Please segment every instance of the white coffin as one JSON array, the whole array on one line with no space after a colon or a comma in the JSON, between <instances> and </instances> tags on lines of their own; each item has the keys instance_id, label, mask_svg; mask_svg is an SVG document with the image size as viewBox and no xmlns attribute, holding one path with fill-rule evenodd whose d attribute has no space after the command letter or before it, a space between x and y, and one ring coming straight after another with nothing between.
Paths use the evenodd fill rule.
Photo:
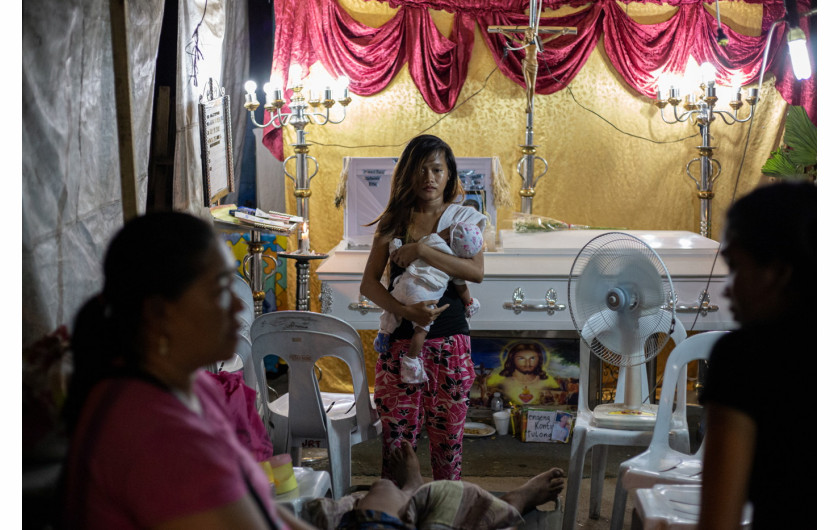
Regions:
<instances>
[{"instance_id":1,"label":"white coffin","mask_svg":"<svg viewBox=\"0 0 840 530\"><path fill-rule=\"evenodd\" d=\"M485 253L485 277L481 284L469 284L472 296L481 301L480 311L469 321L472 330L575 330L568 308L568 276L575 258L582 247L593 238L606 232L602 230L572 230L523 234L501 230L498 251ZM643 240L659 254L669 271L677 294L677 315L689 331L724 330L733 329L736 325L722 295L727 269L721 257L715 258L719 243L691 232L677 231L623 231ZM359 294L359 286L368 254L368 250L348 250L344 240L316 270L321 282L322 312L337 316L347 321L357 329L377 329L381 310ZM705 291L709 296L703 303L700 299Z\"/></svg>"}]
</instances>

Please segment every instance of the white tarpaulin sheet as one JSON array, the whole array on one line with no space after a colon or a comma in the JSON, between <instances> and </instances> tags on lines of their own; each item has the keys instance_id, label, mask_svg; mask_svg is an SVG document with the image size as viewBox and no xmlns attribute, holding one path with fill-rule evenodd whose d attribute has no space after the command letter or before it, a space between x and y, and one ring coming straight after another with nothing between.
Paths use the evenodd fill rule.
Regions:
<instances>
[{"instance_id":1,"label":"white tarpaulin sheet","mask_svg":"<svg viewBox=\"0 0 840 530\"><path fill-rule=\"evenodd\" d=\"M108 0L28 0L23 3L22 75L22 228L22 311L23 345L28 344L62 324L70 324L81 303L101 288L101 260L111 236L123 225L119 168L109 4ZM198 212L202 206L200 151L198 141L198 96L211 76L230 93L234 146L234 172L238 181L245 127L239 97L248 62L247 3L230 0L179 0L178 85L176 89L177 146L174 191L175 209ZM156 64L165 0L126 1L129 64L131 82L136 188L139 213L145 211ZM190 61L186 46L197 26L200 57L195 70L186 70ZM190 73L197 73L198 87L189 80Z\"/></svg>"},{"instance_id":2,"label":"white tarpaulin sheet","mask_svg":"<svg viewBox=\"0 0 840 530\"><path fill-rule=\"evenodd\" d=\"M70 323L81 302L100 288L100 262L107 242L122 222L109 5L108 0L28 0L23 3L22 82L23 125L22 150L22 273L23 345L62 324ZM128 43L133 104L133 131L138 203L145 206L154 77L164 0L127 3L129 24Z\"/></svg>"}]
</instances>

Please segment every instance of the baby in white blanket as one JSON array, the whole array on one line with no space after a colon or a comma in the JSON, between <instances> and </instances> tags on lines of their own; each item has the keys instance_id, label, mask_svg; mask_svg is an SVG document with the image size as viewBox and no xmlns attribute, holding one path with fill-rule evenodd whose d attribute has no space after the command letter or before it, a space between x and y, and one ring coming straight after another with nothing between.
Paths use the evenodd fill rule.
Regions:
<instances>
[{"instance_id":1,"label":"baby in white blanket","mask_svg":"<svg viewBox=\"0 0 840 530\"><path fill-rule=\"evenodd\" d=\"M426 300L436 300L441 298L451 277L444 272L431 266L418 258L406 268L405 272L395 279L392 296L405 305L409 305ZM474 257L483 247L483 237L481 229L477 225L464 222L456 222L450 228L450 245L437 233L429 234L419 241L435 249L464 258ZM414 384L425 382L427 378L419 356L430 327L415 325L408 353L403 358L401 364L401 382ZM401 324L401 318L389 312L383 312L380 318L380 330L375 343L377 352L388 351L390 334ZM479 307L478 301L471 298L468 287L464 281L455 277L452 281L459 296L464 301L468 318L475 314ZM402 245L400 239L393 239L388 246L391 253Z\"/></svg>"}]
</instances>

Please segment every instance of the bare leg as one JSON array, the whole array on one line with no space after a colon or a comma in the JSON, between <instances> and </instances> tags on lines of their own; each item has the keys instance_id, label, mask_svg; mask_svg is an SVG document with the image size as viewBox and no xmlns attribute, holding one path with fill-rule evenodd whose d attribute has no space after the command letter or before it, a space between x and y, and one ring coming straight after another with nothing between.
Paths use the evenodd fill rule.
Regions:
<instances>
[{"instance_id":1,"label":"bare leg","mask_svg":"<svg viewBox=\"0 0 840 530\"><path fill-rule=\"evenodd\" d=\"M412 358L417 358L422 350L428 332L424 329L420 327L414 327L414 333L412 337L407 355Z\"/></svg>"},{"instance_id":2,"label":"bare leg","mask_svg":"<svg viewBox=\"0 0 840 530\"><path fill-rule=\"evenodd\" d=\"M358 502L357 509L363 509L380 511L399 518L403 512L405 507L418 487L423 484L419 463L415 453L410 443L404 440L399 440L399 446L390 453L390 466L393 471L397 484L390 480L384 479L379 480L372 485L370 491Z\"/></svg>"},{"instance_id":3,"label":"bare leg","mask_svg":"<svg viewBox=\"0 0 840 530\"><path fill-rule=\"evenodd\" d=\"M386 479L379 479L372 485L370 490L358 503L356 508L360 510L373 510L386 513L395 517L400 518L404 508L411 497L411 496L400 489L390 480Z\"/></svg>"},{"instance_id":4,"label":"bare leg","mask_svg":"<svg viewBox=\"0 0 840 530\"><path fill-rule=\"evenodd\" d=\"M560 468L553 468L532 478L522 486L501 496L501 498L513 506L523 515L540 505L550 501L555 500L562 491L565 484L565 474Z\"/></svg>"},{"instance_id":5,"label":"bare leg","mask_svg":"<svg viewBox=\"0 0 840 530\"><path fill-rule=\"evenodd\" d=\"M424 483L420 470L419 461L414 450L408 441L403 439L399 441L400 445L391 452L391 468L398 486L405 492L411 495Z\"/></svg>"}]
</instances>

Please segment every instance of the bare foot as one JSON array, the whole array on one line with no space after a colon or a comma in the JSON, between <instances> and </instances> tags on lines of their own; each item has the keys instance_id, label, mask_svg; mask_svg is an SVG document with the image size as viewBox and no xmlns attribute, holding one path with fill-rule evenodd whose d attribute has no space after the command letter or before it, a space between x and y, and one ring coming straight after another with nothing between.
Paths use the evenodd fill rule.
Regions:
<instances>
[{"instance_id":1,"label":"bare foot","mask_svg":"<svg viewBox=\"0 0 840 530\"><path fill-rule=\"evenodd\" d=\"M392 471L397 484L402 490L412 494L420 486L424 483L421 473L418 459L415 452L410 443L403 439L401 439L396 447L392 450L390 455L391 463L390 467Z\"/></svg>"},{"instance_id":2,"label":"bare foot","mask_svg":"<svg viewBox=\"0 0 840 530\"><path fill-rule=\"evenodd\" d=\"M565 474L560 468L553 468L532 478L523 485L516 489L501 496L501 498L516 508L522 515L542 504L555 500L562 491L565 484Z\"/></svg>"}]
</instances>

